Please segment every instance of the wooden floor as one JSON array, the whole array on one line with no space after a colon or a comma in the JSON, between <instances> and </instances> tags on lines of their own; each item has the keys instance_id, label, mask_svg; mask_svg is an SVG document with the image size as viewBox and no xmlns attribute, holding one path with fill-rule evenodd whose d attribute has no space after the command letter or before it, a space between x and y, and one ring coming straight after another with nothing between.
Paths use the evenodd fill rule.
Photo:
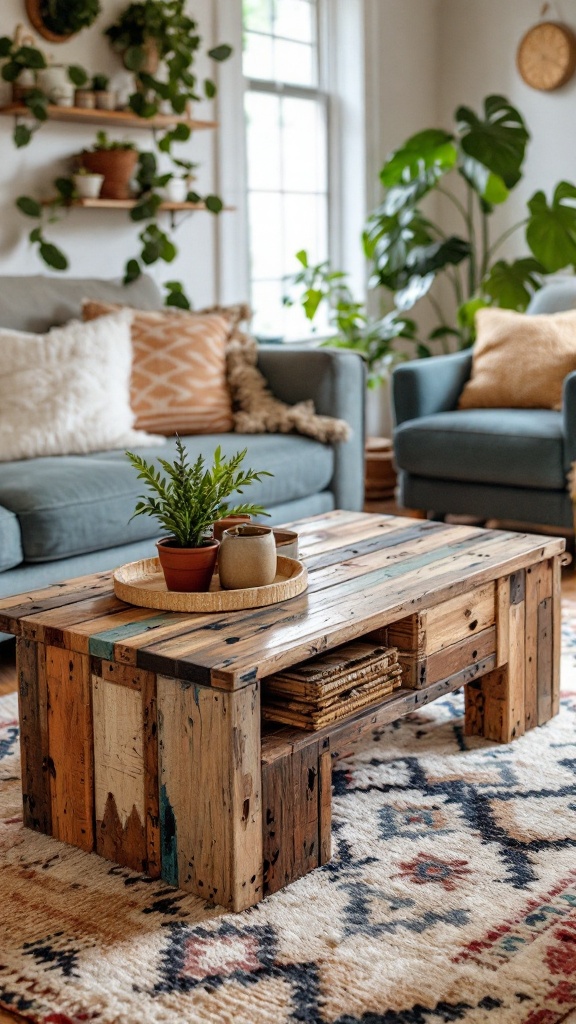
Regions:
<instances>
[{"instance_id":1,"label":"wooden floor","mask_svg":"<svg viewBox=\"0 0 576 1024\"><path fill-rule=\"evenodd\" d=\"M16 691L17 685L15 662L15 644L11 642L0 645L0 696ZM574 563L563 570L562 583L562 596L567 599L576 600L576 569ZM369 502L366 507L366 511L375 512L386 512L402 514L402 510L397 509L391 501ZM0 1024L24 1024L26 1019L16 1014L9 1013L0 1009ZM576 1024L576 1015L575 1011L569 1011L565 1018L557 1024Z\"/></svg>"}]
</instances>

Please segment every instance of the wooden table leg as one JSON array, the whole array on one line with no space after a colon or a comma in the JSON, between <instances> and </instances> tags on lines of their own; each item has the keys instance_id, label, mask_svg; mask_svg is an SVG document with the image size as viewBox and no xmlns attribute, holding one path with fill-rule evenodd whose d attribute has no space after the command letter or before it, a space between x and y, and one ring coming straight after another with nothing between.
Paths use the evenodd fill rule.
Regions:
<instances>
[{"instance_id":1,"label":"wooden table leg","mask_svg":"<svg viewBox=\"0 0 576 1024\"><path fill-rule=\"evenodd\" d=\"M497 596L497 669L466 686L466 735L479 735L498 742L508 742L521 736L526 731L549 720L558 710L560 646L560 555L498 581Z\"/></svg>"},{"instance_id":2,"label":"wooden table leg","mask_svg":"<svg viewBox=\"0 0 576 1024\"><path fill-rule=\"evenodd\" d=\"M301 749L293 750L291 745L271 762L263 765L262 772L264 828L264 895L275 892L331 859L331 755L328 739L307 744Z\"/></svg>"},{"instance_id":3,"label":"wooden table leg","mask_svg":"<svg viewBox=\"0 0 576 1024\"><path fill-rule=\"evenodd\" d=\"M236 911L242 910L262 900L262 839L260 695L258 682L231 693L159 675L157 683L162 878L167 882Z\"/></svg>"}]
</instances>

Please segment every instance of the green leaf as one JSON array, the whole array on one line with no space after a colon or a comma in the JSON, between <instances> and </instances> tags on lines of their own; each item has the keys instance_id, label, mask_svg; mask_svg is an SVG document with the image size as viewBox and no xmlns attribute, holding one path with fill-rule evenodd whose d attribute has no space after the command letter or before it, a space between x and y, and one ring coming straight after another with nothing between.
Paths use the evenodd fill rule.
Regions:
<instances>
[{"instance_id":1,"label":"green leaf","mask_svg":"<svg viewBox=\"0 0 576 1024\"><path fill-rule=\"evenodd\" d=\"M177 249L167 236L166 236L162 244L161 253L161 259L165 262L169 263L173 261L177 254Z\"/></svg>"},{"instance_id":2,"label":"green leaf","mask_svg":"<svg viewBox=\"0 0 576 1024\"><path fill-rule=\"evenodd\" d=\"M37 201L30 197L26 196L20 196L16 201L16 205L21 212L30 217L39 218L42 216L42 207Z\"/></svg>"},{"instance_id":3,"label":"green leaf","mask_svg":"<svg viewBox=\"0 0 576 1024\"><path fill-rule=\"evenodd\" d=\"M526 239L529 247L535 258L542 263L548 272L555 272L569 265L576 266L576 187L566 182L560 182L556 188L551 205L548 205L545 195L542 191L537 191L528 203L530 214L526 231Z\"/></svg>"},{"instance_id":4,"label":"green leaf","mask_svg":"<svg viewBox=\"0 0 576 1024\"><path fill-rule=\"evenodd\" d=\"M12 41L8 36L4 36L0 38L0 59L4 59L10 54L12 46Z\"/></svg>"},{"instance_id":5,"label":"green leaf","mask_svg":"<svg viewBox=\"0 0 576 1024\"><path fill-rule=\"evenodd\" d=\"M56 270L63 271L67 269L69 264L67 258L61 250L53 244L42 241L39 246L40 256L48 266Z\"/></svg>"},{"instance_id":6,"label":"green leaf","mask_svg":"<svg viewBox=\"0 0 576 1024\"><path fill-rule=\"evenodd\" d=\"M138 222L145 220L154 219L160 206L162 201L161 197L155 194L151 194L139 199L134 207L130 210L130 217L133 221Z\"/></svg>"},{"instance_id":7,"label":"green leaf","mask_svg":"<svg viewBox=\"0 0 576 1024\"><path fill-rule=\"evenodd\" d=\"M54 184L60 196L65 200L70 200L74 193L74 184L71 178L59 177L55 179Z\"/></svg>"},{"instance_id":8,"label":"green leaf","mask_svg":"<svg viewBox=\"0 0 576 1024\"><path fill-rule=\"evenodd\" d=\"M17 63L13 61L10 61L3 65L1 72L2 78L8 82L13 82L18 78L23 68Z\"/></svg>"},{"instance_id":9,"label":"green leaf","mask_svg":"<svg viewBox=\"0 0 576 1024\"><path fill-rule=\"evenodd\" d=\"M141 255L142 260L146 265L150 265L156 262L161 258L162 247L159 241L148 241L143 247Z\"/></svg>"},{"instance_id":10,"label":"green leaf","mask_svg":"<svg viewBox=\"0 0 576 1024\"><path fill-rule=\"evenodd\" d=\"M430 129L418 133L411 137L397 150L388 157L380 173L380 180L385 188L406 184L415 180L425 180L431 186L456 165L457 151L451 134L441 129Z\"/></svg>"},{"instance_id":11,"label":"green leaf","mask_svg":"<svg viewBox=\"0 0 576 1024\"><path fill-rule=\"evenodd\" d=\"M416 352L419 358L427 358L432 356L432 351L428 346L423 343L418 343L416 348Z\"/></svg>"},{"instance_id":12,"label":"green leaf","mask_svg":"<svg viewBox=\"0 0 576 1024\"><path fill-rule=\"evenodd\" d=\"M77 87L83 87L88 81L89 77L86 71L80 65L70 65L68 68L68 76L71 82Z\"/></svg>"},{"instance_id":13,"label":"green leaf","mask_svg":"<svg viewBox=\"0 0 576 1024\"><path fill-rule=\"evenodd\" d=\"M395 292L394 298L394 302L397 309L403 312L410 310L416 303L428 293L433 284L436 277L435 273L431 272L423 275L415 275L409 278L406 284L400 289Z\"/></svg>"},{"instance_id":14,"label":"green leaf","mask_svg":"<svg viewBox=\"0 0 576 1024\"><path fill-rule=\"evenodd\" d=\"M464 153L478 162L500 178L508 189L512 189L522 177L522 168L529 135L522 116L504 96L490 95L484 102L484 120L480 119L470 108L462 106L457 109L456 115L461 147Z\"/></svg>"},{"instance_id":15,"label":"green leaf","mask_svg":"<svg viewBox=\"0 0 576 1024\"><path fill-rule=\"evenodd\" d=\"M42 239L42 232L40 227L36 227L30 232L29 237L29 241L34 244L40 242Z\"/></svg>"},{"instance_id":16,"label":"green leaf","mask_svg":"<svg viewBox=\"0 0 576 1024\"><path fill-rule=\"evenodd\" d=\"M493 301L498 306L519 311L525 310L534 292L540 288L542 283L542 275L547 273L545 267L535 259L527 257L509 263L504 260L496 262L482 283L482 289Z\"/></svg>"},{"instance_id":17,"label":"green leaf","mask_svg":"<svg viewBox=\"0 0 576 1024\"><path fill-rule=\"evenodd\" d=\"M206 98L211 99L216 96L217 90L215 83L209 79L204 79L204 91Z\"/></svg>"},{"instance_id":18,"label":"green leaf","mask_svg":"<svg viewBox=\"0 0 576 1024\"><path fill-rule=\"evenodd\" d=\"M137 116L145 118L151 118L157 113L158 107L154 102L148 101L143 93L133 93L129 99L129 105L132 110Z\"/></svg>"},{"instance_id":19,"label":"green leaf","mask_svg":"<svg viewBox=\"0 0 576 1024\"><path fill-rule=\"evenodd\" d=\"M223 208L223 203L219 196L213 195L207 195L204 201L207 209L211 212L217 214L221 212Z\"/></svg>"},{"instance_id":20,"label":"green leaf","mask_svg":"<svg viewBox=\"0 0 576 1024\"><path fill-rule=\"evenodd\" d=\"M191 129L185 124L179 124L172 130L171 134L174 141L185 142L189 140L191 135Z\"/></svg>"},{"instance_id":21,"label":"green leaf","mask_svg":"<svg viewBox=\"0 0 576 1024\"><path fill-rule=\"evenodd\" d=\"M465 180L469 183L483 200L491 206L498 205L506 201L510 193L503 180L477 161L465 156L462 160L460 171Z\"/></svg>"},{"instance_id":22,"label":"green leaf","mask_svg":"<svg viewBox=\"0 0 576 1024\"><path fill-rule=\"evenodd\" d=\"M188 310L191 308L189 300L187 299L185 295L178 291L170 291L167 296L165 301L165 305L171 307L175 307Z\"/></svg>"},{"instance_id":23,"label":"green leaf","mask_svg":"<svg viewBox=\"0 0 576 1024\"><path fill-rule=\"evenodd\" d=\"M172 97L172 107L175 113L184 115L188 101L188 97L185 95L176 95Z\"/></svg>"},{"instance_id":24,"label":"green leaf","mask_svg":"<svg viewBox=\"0 0 576 1024\"><path fill-rule=\"evenodd\" d=\"M459 326L463 329L471 332L471 340L473 340L475 329L475 318L478 310L488 307L489 303L484 299L480 297L475 297L460 305L457 312L457 318Z\"/></svg>"},{"instance_id":25,"label":"green leaf","mask_svg":"<svg viewBox=\"0 0 576 1024\"><path fill-rule=\"evenodd\" d=\"M303 249L298 251L295 255L295 258L301 263L304 268L308 267L309 263L307 251Z\"/></svg>"},{"instance_id":26,"label":"green leaf","mask_svg":"<svg viewBox=\"0 0 576 1024\"><path fill-rule=\"evenodd\" d=\"M33 134L31 129L27 126L20 123L15 126L13 134L13 138L16 148L22 148L29 144Z\"/></svg>"},{"instance_id":27,"label":"green leaf","mask_svg":"<svg viewBox=\"0 0 576 1024\"><path fill-rule=\"evenodd\" d=\"M370 217L364 236L364 247L367 257L373 261L374 271L373 281L395 291L406 285L415 270L407 268L407 263L412 250L419 250L436 242L430 230L429 223L418 210L407 207L390 217L378 210Z\"/></svg>"},{"instance_id":28,"label":"green leaf","mask_svg":"<svg viewBox=\"0 0 576 1024\"><path fill-rule=\"evenodd\" d=\"M22 46L14 56L18 59L22 66L33 69L43 69L47 67L46 61L42 53L34 47Z\"/></svg>"},{"instance_id":29,"label":"green leaf","mask_svg":"<svg viewBox=\"0 0 576 1024\"><path fill-rule=\"evenodd\" d=\"M125 267L125 272L123 280L123 284L129 284L138 278L142 272L138 261L134 259L129 259Z\"/></svg>"},{"instance_id":30,"label":"green leaf","mask_svg":"<svg viewBox=\"0 0 576 1024\"><path fill-rule=\"evenodd\" d=\"M123 55L124 64L127 69L134 72L140 71L146 62L146 51L143 46L133 45L127 48Z\"/></svg>"},{"instance_id":31,"label":"green leaf","mask_svg":"<svg viewBox=\"0 0 576 1024\"><path fill-rule=\"evenodd\" d=\"M208 56L215 61L221 62L229 58L233 51L232 47L227 44L222 44L216 47L215 47L208 51Z\"/></svg>"},{"instance_id":32,"label":"green leaf","mask_svg":"<svg viewBox=\"0 0 576 1024\"><path fill-rule=\"evenodd\" d=\"M324 296L322 291L318 289L308 289L305 294L302 304L305 314L308 320L312 321Z\"/></svg>"}]
</instances>

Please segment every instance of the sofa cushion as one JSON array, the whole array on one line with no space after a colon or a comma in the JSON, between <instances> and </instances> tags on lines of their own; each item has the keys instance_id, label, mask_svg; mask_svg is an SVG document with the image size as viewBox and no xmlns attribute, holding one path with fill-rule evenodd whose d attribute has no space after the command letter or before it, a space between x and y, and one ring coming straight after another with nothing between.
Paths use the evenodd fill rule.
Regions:
<instances>
[{"instance_id":1,"label":"sofa cushion","mask_svg":"<svg viewBox=\"0 0 576 1024\"><path fill-rule=\"evenodd\" d=\"M3 572L20 564L24 559L19 522L15 514L6 508L0 507L0 572Z\"/></svg>"},{"instance_id":2,"label":"sofa cushion","mask_svg":"<svg viewBox=\"0 0 576 1024\"><path fill-rule=\"evenodd\" d=\"M90 323L75 320L42 334L0 328L0 349L2 353L2 372L0 376L0 462L43 456L77 454L112 448L126 448L132 445L162 443L162 439L133 429L134 415L130 405L130 385L132 356L131 337L132 312L126 309Z\"/></svg>"},{"instance_id":3,"label":"sofa cushion","mask_svg":"<svg viewBox=\"0 0 576 1024\"><path fill-rule=\"evenodd\" d=\"M465 384L458 403L460 409L483 408L528 408L561 409L562 389L565 377L576 369L576 309L549 314L527 315L509 309L485 308L476 313L477 338L472 351L473 359L471 378Z\"/></svg>"},{"instance_id":4,"label":"sofa cushion","mask_svg":"<svg viewBox=\"0 0 576 1024\"><path fill-rule=\"evenodd\" d=\"M548 410L494 409L479 409L441 413L404 422L395 431L395 456L400 469L422 477L534 488L561 489L566 486L561 413Z\"/></svg>"},{"instance_id":5,"label":"sofa cushion","mask_svg":"<svg viewBox=\"0 0 576 1024\"><path fill-rule=\"evenodd\" d=\"M131 402L137 428L167 435L228 433L233 427L232 404L226 378L226 351L232 327L228 319L220 314L168 309L160 311L134 311L132 317L131 330L133 355L131 386ZM90 321L120 309L117 305L87 300L83 304L83 320Z\"/></svg>"},{"instance_id":6,"label":"sofa cushion","mask_svg":"<svg viewBox=\"0 0 576 1024\"><path fill-rule=\"evenodd\" d=\"M7 463L0 465L0 504L17 515L19 521L25 558L31 562L49 561L158 536L161 532L155 520L144 516L130 521L138 496L143 492L143 485L123 453L116 451L81 456L57 457ZM218 444L227 456L247 446L248 450L244 465L255 470L267 469L276 474L249 487L249 500L266 508L313 495L329 487L334 467L333 449L301 436L284 436L280 439L266 435L245 437L240 435L204 435L184 438L191 460L201 453L210 460ZM170 438L165 446L135 449L148 460L155 460L160 456L171 460L175 452L175 442Z\"/></svg>"},{"instance_id":7,"label":"sofa cushion","mask_svg":"<svg viewBox=\"0 0 576 1024\"><path fill-rule=\"evenodd\" d=\"M0 293L0 326L18 330L43 333L53 326L63 324L73 318L81 318L82 300L88 296L108 302L119 303L142 309L158 309L162 304L162 297L157 285L149 275L142 275L130 285L125 285L119 280L107 280L84 278L61 278L36 275L11 277L3 275Z\"/></svg>"}]
</instances>

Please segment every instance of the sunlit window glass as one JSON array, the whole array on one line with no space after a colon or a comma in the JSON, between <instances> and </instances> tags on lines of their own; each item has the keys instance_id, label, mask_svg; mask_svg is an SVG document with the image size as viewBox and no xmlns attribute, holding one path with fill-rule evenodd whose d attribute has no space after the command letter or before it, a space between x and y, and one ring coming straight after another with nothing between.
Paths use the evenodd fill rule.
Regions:
<instances>
[{"instance_id":1,"label":"sunlit window glass","mask_svg":"<svg viewBox=\"0 0 576 1024\"><path fill-rule=\"evenodd\" d=\"M243 68L246 81L245 110L246 115L250 272L255 332L263 336L282 336L289 339L310 336L310 326L298 306L287 308L282 303L287 277L298 269L294 253L305 248L312 262L327 259L328 239L327 96L320 86L321 78L317 29L319 13L319 0L243 0L244 30Z\"/></svg>"}]
</instances>

